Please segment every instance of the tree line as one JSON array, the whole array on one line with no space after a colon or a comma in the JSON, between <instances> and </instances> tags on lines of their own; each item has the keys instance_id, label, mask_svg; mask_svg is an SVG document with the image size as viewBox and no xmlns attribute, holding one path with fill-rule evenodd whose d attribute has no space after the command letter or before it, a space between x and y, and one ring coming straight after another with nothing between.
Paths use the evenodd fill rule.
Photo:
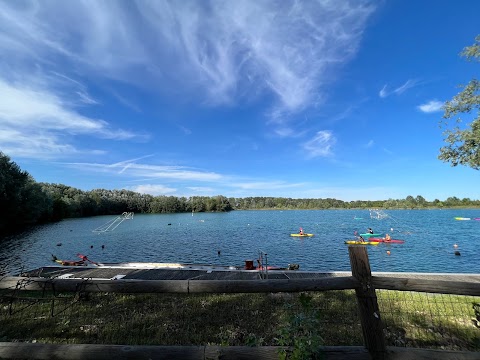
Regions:
<instances>
[{"instance_id":1,"label":"tree line","mask_svg":"<svg viewBox=\"0 0 480 360\"><path fill-rule=\"evenodd\" d=\"M233 210L248 210L271 209L287 210L292 209L365 209L373 208L392 209L402 209L454 207L480 207L480 200L462 199L451 197L443 201L436 199L430 202L421 196L408 196L404 199L393 199L373 201L353 201L347 202L333 198L321 199L300 199L277 197L260 197L230 198L220 195L211 197L203 196L182 197L168 196L154 196L126 190L115 190L97 189L85 191L62 184L41 183L37 182L6 155L0 152L0 235L42 223L57 221L66 218L105 215L117 215L123 212L146 213L218 212L225 212Z\"/></svg>"}]
</instances>

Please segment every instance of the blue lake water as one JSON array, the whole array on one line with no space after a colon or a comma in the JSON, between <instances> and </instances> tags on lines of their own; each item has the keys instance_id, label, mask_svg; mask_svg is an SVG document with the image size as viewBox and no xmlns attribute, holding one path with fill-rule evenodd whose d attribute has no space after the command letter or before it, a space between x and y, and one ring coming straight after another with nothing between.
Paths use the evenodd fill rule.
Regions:
<instances>
[{"instance_id":1,"label":"blue lake water","mask_svg":"<svg viewBox=\"0 0 480 360\"><path fill-rule=\"evenodd\" d=\"M116 217L106 216L65 220L57 223L41 226L27 233L0 242L0 273L15 274L22 270L53 264L50 260L53 253L60 259L77 260L76 254L81 253L98 262L121 262L125 261L203 263L229 265L242 265L246 259L256 259L259 251L267 252L269 265L285 266L290 263L299 263L301 270L336 271L350 270L348 250L345 240L352 239L355 229L362 234L370 226L376 232L389 233L393 239L403 239L405 244L383 244L367 247L372 271L464 273L478 273L480 268L480 221L455 221L454 216L480 218L480 209L458 209L454 210L388 210L384 212L388 217L381 219L371 218L368 210L304 210L268 211L234 211L227 213L168 214L135 215L133 219L124 221L113 232L97 233L91 231ZM316 236L309 238L293 238L289 234L298 232L299 227ZM459 251L461 255L456 257L454 251Z\"/></svg>"}]
</instances>

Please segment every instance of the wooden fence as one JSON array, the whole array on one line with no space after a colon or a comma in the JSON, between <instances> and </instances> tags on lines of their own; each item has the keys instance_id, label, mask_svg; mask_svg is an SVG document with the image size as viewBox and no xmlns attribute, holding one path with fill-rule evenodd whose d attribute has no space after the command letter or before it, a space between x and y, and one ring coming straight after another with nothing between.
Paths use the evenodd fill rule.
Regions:
<instances>
[{"instance_id":1,"label":"wooden fence","mask_svg":"<svg viewBox=\"0 0 480 360\"><path fill-rule=\"evenodd\" d=\"M349 246L349 255L351 264L352 276L347 276L312 279L300 279L278 280L274 279L254 280L136 280L55 279L7 277L0 282L0 289L11 289L21 283L22 290L42 290L96 292L142 293L260 293L322 291L355 289L365 347L325 347L321 349L327 359L480 359L480 352L453 351L392 347L386 346L384 326L377 299L376 289L462 295L480 296L480 281L468 281L448 280L448 276L443 276L445 280L392 276L372 276L366 246ZM278 358L278 347L230 347L208 346L141 346L95 345L91 344L75 345L0 343L0 358L71 359L125 359L130 358L141 359L145 358L168 359L271 359Z\"/></svg>"}]
</instances>

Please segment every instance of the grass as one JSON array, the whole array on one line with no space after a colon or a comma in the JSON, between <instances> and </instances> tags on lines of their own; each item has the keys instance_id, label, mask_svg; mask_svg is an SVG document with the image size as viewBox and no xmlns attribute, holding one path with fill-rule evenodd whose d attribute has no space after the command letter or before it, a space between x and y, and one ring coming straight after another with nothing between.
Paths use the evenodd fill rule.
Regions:
<instances>
[{"instance_id":1,"label":"grass","mask_svg":"<svg viewBox=\"0 0 480 360\"><path fill-rule=\"evenodd\" d=\"M358 312L355 291L349 290L308 293L307 303L304 295L287 293L275 294L138 294L132 295L105 293L90 294L86 297L80 297L70 294L56 295L30 292L21 294L26 299L16 299L12 304L7 292L0 293L0 341L21 341L47 343L77 343L143 345L249 345L253 346L294 345L295 340L306 343L309 337L324 345L364 345ZM387 345L480 351L480 330L473 320L475 316L472 304L479 301L478 297L426 294L422 293L387 291L376 291L381 315L386 327Z\"/></svg>"}]
</instances>

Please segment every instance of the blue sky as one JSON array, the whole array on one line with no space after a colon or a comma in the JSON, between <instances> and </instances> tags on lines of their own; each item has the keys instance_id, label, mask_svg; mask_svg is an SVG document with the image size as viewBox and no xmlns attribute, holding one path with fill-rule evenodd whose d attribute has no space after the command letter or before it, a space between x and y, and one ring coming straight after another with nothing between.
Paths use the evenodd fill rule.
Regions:
<instances>
[{"instance_id":1,"label":"blue sky","mask_svg":"<svg viewBox=\"0 0 480 360\"><path fill-rule=\"evenodd\" d=\"M197 196L271 196L301 198L337 198L345 201L387 199L421 195L430 201L452 197L479 199L480 172L464 167L453 167L437 159L443 139L439 123L442 103L460 91L458 87L479 74L480 65L466 61L458 55L479 33L480 2L435 0L347 1L246 1L49 1L0 1L0 149L39 182L60 183L82 189L126 189L154 195Z\"/></svg>"}]
</instances>

